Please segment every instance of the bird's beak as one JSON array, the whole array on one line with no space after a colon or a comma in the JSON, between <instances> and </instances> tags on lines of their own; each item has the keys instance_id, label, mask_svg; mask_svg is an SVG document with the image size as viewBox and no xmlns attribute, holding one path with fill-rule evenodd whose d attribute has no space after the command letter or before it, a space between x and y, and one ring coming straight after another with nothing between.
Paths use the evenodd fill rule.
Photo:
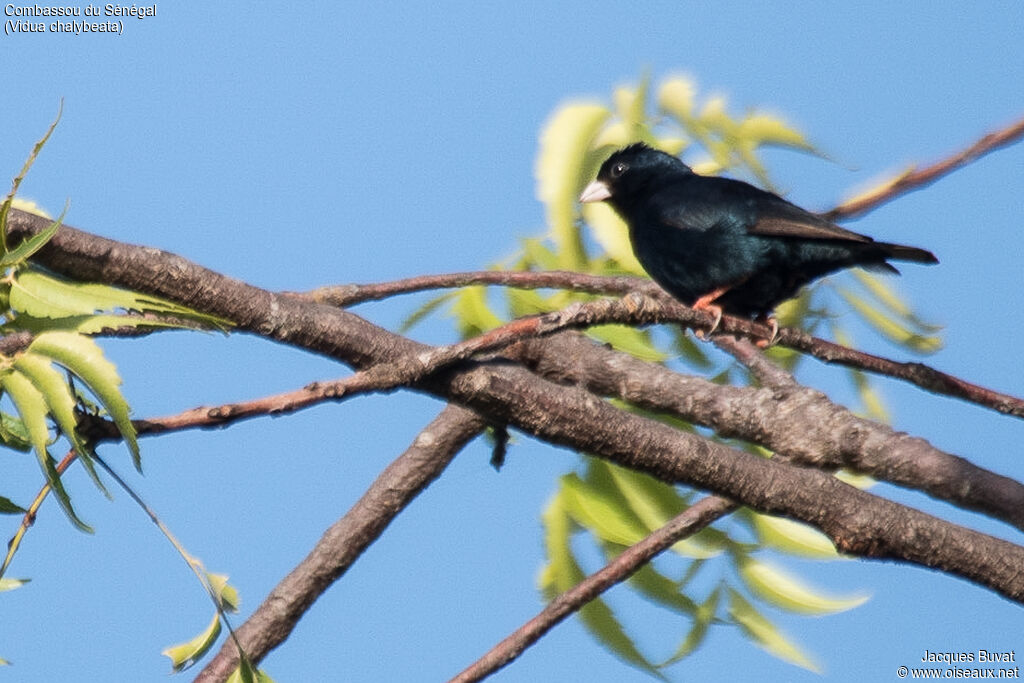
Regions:
<instances>
[{"instance_id":1,"label":"bird's beak","mask_svg":"<svg viewBox=\"0 0 1024 683\"><path fill-rule=\"evenodd\" d=\"M611 191L607 184L602 181L595 180L586 186L579 198L580 203L600 202L609 199L612 195Z\"/></svg>"}]
</instances>

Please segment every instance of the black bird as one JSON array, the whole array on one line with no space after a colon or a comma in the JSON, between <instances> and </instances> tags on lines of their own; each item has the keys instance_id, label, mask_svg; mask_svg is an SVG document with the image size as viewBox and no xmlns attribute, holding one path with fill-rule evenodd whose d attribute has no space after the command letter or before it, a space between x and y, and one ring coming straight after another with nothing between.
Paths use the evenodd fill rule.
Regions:
<instances>
[{"instance_id":1,"label":"black bird","mask_svg":"<svg viewBox=\"0 0 1024 683\"><path fill-rule=\"evenodd\" d=\"M932 253L918 248L881 242L843 228L772 193L738 180L696 174L678 158L638 142L614 153L602 164L596 179L587 186L580 197L581 202L607 201L627 223L634 254L649 274L662 288L684 303L716 314L716 324L722 313L766 320L777 330L777 324L770 316L776 305L794 296L803 285L834 271L855 266L894 273L900 272L886 261L890 259L932 264L939 262Z\"/></svg>"}]
</instances>

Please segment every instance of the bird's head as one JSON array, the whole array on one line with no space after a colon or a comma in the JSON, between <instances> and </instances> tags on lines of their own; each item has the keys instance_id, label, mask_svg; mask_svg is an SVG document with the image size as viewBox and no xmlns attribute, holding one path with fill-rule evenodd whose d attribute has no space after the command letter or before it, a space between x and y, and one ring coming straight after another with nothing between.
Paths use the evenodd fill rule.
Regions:
<instances>
[{"instance_id":1,"label":"bird's head","mask_svg":"<svg viewBox=\"0 0 1024 683\"><path fill-rule=\"evenodd\" d=\"M613 153L601 166L596 178L583 191L579 199L581 203L607 201L618 210L627 209L630 204L647 196L663 183L675 181L679 176L692 174L691 169L676 157L641 143L635 143Z\"/></svg>"}]
</instances>

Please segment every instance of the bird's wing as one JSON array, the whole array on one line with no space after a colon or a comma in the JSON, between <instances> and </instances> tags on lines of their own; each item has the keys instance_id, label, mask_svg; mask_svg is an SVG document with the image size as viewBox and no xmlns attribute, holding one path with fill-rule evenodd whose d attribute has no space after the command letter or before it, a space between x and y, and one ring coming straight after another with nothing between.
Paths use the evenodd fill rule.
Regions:
<instances>
[{"instance_id":1,"label":"bird's wing","mask_svg":"<svg viewBox=\"0 0 1024 683\"><path fill-rule=\"evenodd\" d=\"M870 237L845 229L817 215L804 210L778 197L775 201L761 204L757 220L748 226L748 232L755 235L785 237L808 239L837 240L869 243L873 241Z\"/></svg>"}]
</instances>

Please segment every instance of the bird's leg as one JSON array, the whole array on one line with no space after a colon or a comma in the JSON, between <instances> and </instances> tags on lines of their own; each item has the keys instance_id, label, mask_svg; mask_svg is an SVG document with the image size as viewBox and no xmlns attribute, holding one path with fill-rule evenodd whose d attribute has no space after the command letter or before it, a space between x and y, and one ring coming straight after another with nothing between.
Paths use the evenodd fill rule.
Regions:
<instances>
[{"instance_id":1,"label":"bird's leg","mask_svg":"<svg viewBox=\"0 0 1024 683\"><path fill-rule=\"evenodd\" d=\"M778 321L773 314L761 314L755 321L767 325L771 328L771 335L766 339L762 339L755 342L756 346L762 349L772 346L776 341L778 337L779 327Z\"/></svg>"},{"instance_id":2,"label":"bird's leg","mask_svg":"<svg viewBox=\"0 0 1024 683\"><path fill-rule=\"evenodd\" d=\"M717 289L697 299L691 307L696 310L705 310L711 313L715 316L712 326L706 333L702 330L695 330L695 335L700 339L706 341L711 334L716 330L720 323L723 315L723 311L721 307L712 303L718 298L727 292L732 286L725 286Z\"/></svg>"}]
</instances>

